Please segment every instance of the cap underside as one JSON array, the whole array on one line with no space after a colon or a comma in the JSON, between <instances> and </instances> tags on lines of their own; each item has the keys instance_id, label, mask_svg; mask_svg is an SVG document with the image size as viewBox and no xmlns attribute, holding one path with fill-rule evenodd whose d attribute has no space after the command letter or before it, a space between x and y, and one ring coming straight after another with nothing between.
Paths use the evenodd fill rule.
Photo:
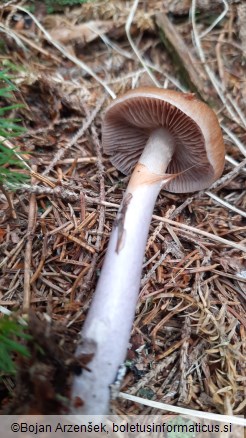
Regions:
<instances>
[{"instance_id":1,"label":"cap underside","mask_svg":"<svg viewBox=\"0 0 246 438\"><path fill-rule=\"evenodd\" d=\"M117 169L126 174L130 173L140 157L143 150L150 135L153 130L163 127L169 130L175 140L175 151L171 161L167 169L167 173L173 174L183 172L165 186L165 189L174 192L185 192L199 190L209 186L214 177L214 170L208 159L205 144L204 137L200 128L189 116L173 105L160 99L152 97L139 97L134 96L118 103L113 104L106 113L103 125L102 134L103 147L106 154L110 155L110 159Z\"/></svg>"}]
</instances>

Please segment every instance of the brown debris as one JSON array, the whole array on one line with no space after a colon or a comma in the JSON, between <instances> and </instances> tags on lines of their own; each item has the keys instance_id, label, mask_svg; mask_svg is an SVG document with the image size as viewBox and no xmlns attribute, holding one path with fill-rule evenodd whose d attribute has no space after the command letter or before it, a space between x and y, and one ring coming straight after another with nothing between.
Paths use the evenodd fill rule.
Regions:
<instances>
[{"instance_id":1,"label":"brown debris","mask_svg":"<svg viewBox=\"0 0 246 438\"><path fill-rule=\"evenodd\" d=\"M32 169L32 181L12 194L10 203L0 192L0 304L3 308L26 313L30 310L39 316L30 318L29 330L45 354L40 356L34 343L30 343L31 360L18 359L20 367L16 377L12 400L5 398L9 383L4 386L4 396L0 401L10 413L57 413L67 409L72 374L87 365L88 356L74 360L75 338L85 318L100 271L110 235L127 181L111 164L101 151L101 121L104 109L112 97L144 83L154 85L146 69L147 64L160 86L181 88L199 95L213 107L223 125L228 157L224 174L208 191L183 195L162 192L158 198L150 229L143 267L141 287L128 358L128 371L122 385L123 392L162 402L210 412L242 415L245 408L245 332L246 264L245 187L246 163L243 143L245 139L244 90L244 33L241 20L244 8L233 1L229 3L228 14L207 33L209 26L222 12L221 2L197 1L196 29L199 35L206 32L200 40L202 54L192 34L193 28L188 16L192 1L165 2L157 0L140 1L131 26L131 34L142 59L142 65L133 52L125 33L125 24L131 9L131 2L104 0L66 9L53 17L37 11L38 25L29 17L27 26L24 19L28 15L22 11L18 24L14 17L17 12L15 3L0 7L7 60L23 67L14 80L19 90L8 103L21 102L25 105L12 115L24 121L27 132L10 143L25 152L24 158ZM148 414L158 412L141 404L119 399L112 404L116 413ZM100 23L101 36L80 33L89 29L91 21ZM159 35L160 28L164 31L175 56L171 57ZM49 39L42 29L50 30L55 19L55 29ZM119 249L124 233L124 216L119 237ZM61 41L62 49L52 44L52 38ZM216 84L211 81L210 72L217 78ZM41 376L45 384L41 389ZM75 400L78 406L83 400Z\"/></svg>"}]
</instances>

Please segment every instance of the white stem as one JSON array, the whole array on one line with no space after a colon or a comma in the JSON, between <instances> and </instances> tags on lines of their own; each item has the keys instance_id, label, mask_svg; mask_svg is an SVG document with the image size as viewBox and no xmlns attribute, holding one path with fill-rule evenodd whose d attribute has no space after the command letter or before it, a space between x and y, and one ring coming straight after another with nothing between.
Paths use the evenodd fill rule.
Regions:
<instances>
[{"instance_id":1,"label":"white stem","mask_svg":"<svg viewBox=\"0 0 246 438\"><path fill-rule=\"evenodd\" d=\"M75 378L72 397L79 397L84 403L81 407L74 409L74 413L87 415L100 414L107 414L109 409L110 392L109 387L115 380L119 366L123 363L125 358L134 317L141 277L142 265L150 222L156 199L163 183L159 175L164 174L173 152L173 141L164 129L158 129L150 136L140 160L133 173L113 228L103 266L91 306L81 333L81 342L77 350L77 355L94 354L93 358L87 365L90 371L83 369L82 374Z\"/></svg>"}]
</instances>

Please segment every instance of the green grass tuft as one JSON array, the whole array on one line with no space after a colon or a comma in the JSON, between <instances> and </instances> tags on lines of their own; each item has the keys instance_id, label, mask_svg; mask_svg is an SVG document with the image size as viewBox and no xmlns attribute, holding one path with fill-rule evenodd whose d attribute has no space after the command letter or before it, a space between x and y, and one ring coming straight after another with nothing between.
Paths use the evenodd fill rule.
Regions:
<instances>
[{"instance_id":1,"label":"green grass tuft","mask_svg":"<svg viewBox=\"0 0 246 438\"><path fill-rule=\"evenodd\" d=\"M9 118L9 112L19 108L23 105L17 104L7 104L4 106L0 107L0 138L1 136L0 145L0 185L6 184L4 185L11 187L15 184L19 184L25 182L28 176L18 172L19 171L12 171L8 166L13 166L19 168L24 168L24 163L17 157L22 153L14 149L10 149L4 144L5 140L11 139L21 134L26 131L20 124L21 120L16 118ZM5 99L5 101L12 98L12 93L17 90L16 86L12 83L10 72L6 69L1 71L0 72L0 99Z\"/></svg>"},{"instance_id":2,"label":"green grass tuft","mask_svg":"<svg viewBox=\"0 0 246 438\"><path fill-rule=\"evenodd\" d=\"M16 319L12 317L5 316L0 319L0 381L3 376L10 375L14 375L16 372L16 365L13 359L13 355L19 354L24 357L30 357L30 354L26 346L21 343L21 342L32 339L32 338L29 334L25 333L25 329Z\"/></svg>"}]
</instances>

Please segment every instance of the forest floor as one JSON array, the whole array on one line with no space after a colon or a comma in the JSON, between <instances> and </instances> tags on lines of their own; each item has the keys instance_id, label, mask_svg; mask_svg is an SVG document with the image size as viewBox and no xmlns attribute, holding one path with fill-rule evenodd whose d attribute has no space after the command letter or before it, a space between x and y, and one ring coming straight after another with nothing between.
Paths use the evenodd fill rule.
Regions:
<instances>
[{"instance_id":1,"label":"forest floor","mask_svg":"<svg viewBox=\"0 0 246 438\"><path fill-rule=\"evenodd\" d=\"M21 119L26 132L8 142L9 148L18 147L29 168L30 179L10 194L14 210L9 205L4 194L0 194L0 316L11 311L28 320L33 341L28 343L31 354L29 358L17 358L18 369L16 377L5 376L0 383L0 407L7 413L53 413L62 411L66 405L73 375L79 365L73 355L77 338L92 299L113 224L128 178L115 169L101 149L101 123L104 110L114 97L139 86L157 86L194 93L214 109L221 125L226 147L226 161L223 175L210 189L198 193L178 194L162 191L157 200L147 242L139 297L127 360L127 370L120 392L130 394L134 400L119 398L111 404L115 413L140 414L153 414L161 410L144 405L144 399L206 412L242 416L246 405L246 336L245 300L246 292L246 195L245 101L246 97L245 69L246 59L246 5L237 1L190 1L145 1L101 0L58 9L49 14L44 2L34 2L30 10L28 1L12 1L0 6L0 65L13 71L13 83L19 88L4 104L23 103L23 107L13 111L11 116Z\"/></svg>"}]
</instances>

